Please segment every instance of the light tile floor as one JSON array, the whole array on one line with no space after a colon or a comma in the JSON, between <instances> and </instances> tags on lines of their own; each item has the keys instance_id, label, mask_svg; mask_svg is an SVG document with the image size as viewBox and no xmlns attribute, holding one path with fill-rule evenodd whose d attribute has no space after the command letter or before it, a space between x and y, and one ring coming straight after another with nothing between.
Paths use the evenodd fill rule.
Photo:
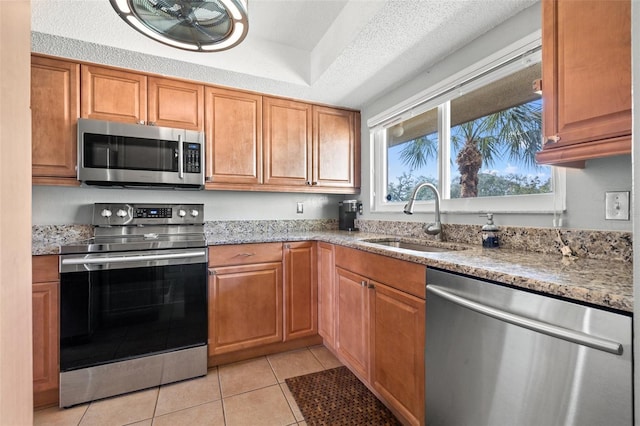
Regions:
<instances>
[{"instance_id":1,"label":"light tile floor","mask_svg":"<svg viewBox=\"0 0 640 426\"><path fill-rule=\"evenodd\" d=\"M221 366L209 370L207 376L166 385L79 405L68 409L50 408L34 411L34 425L87 426L92 425L117 426L127 425L144 426L184 425L231 426L270 426L307 425L284 381L287 377L293 377L340 366L340 362L322 345L306 348Z\"/></svg>"}]
</instances>

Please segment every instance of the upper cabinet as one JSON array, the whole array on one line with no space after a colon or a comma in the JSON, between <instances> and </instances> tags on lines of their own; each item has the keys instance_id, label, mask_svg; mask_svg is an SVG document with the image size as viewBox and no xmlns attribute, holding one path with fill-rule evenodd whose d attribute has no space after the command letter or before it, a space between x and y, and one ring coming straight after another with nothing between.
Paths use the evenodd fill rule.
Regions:
<instances>
[{"instance_id":1,"label":"upper cabinet","mask_svg":"<svg viewBox=\"0 0 640 426\"><path fill-rule=\"evenodd\" d=\"M631 153L631 34L630 1L595 1L543 0L542 46L543 50L543 121L544 127L543 150L537 154L537 162L544 164L584 167L584 160L622 154Z\"/></svg>"},{"instance_id":2,"label":"upper cabinet","mask_svg":"<svg viewBox=\"0 0 640 426\"><path fill-rule=\"evenodd\" d=\"M304 186L311 185L312 161L312 105L283 99L265 97L263 103L264 173L264 183L268 185L283 185Z\"/></svg>"},{"instance_id":3,"label":"upper cabinet","mask_svg":"<svg viewBox=\"0 0 640 426\"><path fill-rule=\"evenodd\" d=\"M77 185L75 165L77 161L76 146L76 125L80 112L80 65L72 62L42 57L33 55L31 63L31 101L32 123L32 172L34 184L48 184Z\"/></svg>"},{"instance_id":4,"label":"upper cabinet","mask_svg":"<svg viewBox=\"0 0 640 426\"><path fill-rule=\"evenodd\" d=\"M85 118L143 124L147 122L147 77L141 74L89 65L82 65L82 99L81 116Z\"/></svg>"},{"instance_id":5,"label":"upper cabinet","mask_svg":"<svg viewBox=\"0 0 640 426\"><path fill-rule=\"evenodd\" d=\"M357 112L327 107L313 106L313 163L312 186L327 187L359 188L360 184L359 161L359 126L360 118Z\"/></svg>"},{"instance_id":6,"label":"upper cabinet","mask_svg":"<svg viewBox=\"0 0 640 426\"><path fill-rule=\"evenodd\" d=\"M244 185L255 185L262 183L262 97L254 94L238 91L210 87L206 87L206 163L207 189L230 189L239 184ZM242 186L236 189L243 190Z\"/></svg>"},{"instance_id":7,"label":"upper cabinet","mask_svg":"<svg viewBox=\"0 0 640 426\"><path fill-rule=\"evenodd\" d=\"M148 124L153 125L199 131L204 130L204 85L157 77L148 77L147 81L148 91Z\"/></svg>"},{"instance_id":8,"label":"upper cabinet","mask_svg":"<svg viewBox=\"0 0 640 426\"><path fill-rule=\"evenodd\" d=\"M89 65L82 65L82 103L81 116L85 118L179 128L200 131L204 130L204 85L165 78L147 76L143 74Z\"/></svg>"}]
</instances>

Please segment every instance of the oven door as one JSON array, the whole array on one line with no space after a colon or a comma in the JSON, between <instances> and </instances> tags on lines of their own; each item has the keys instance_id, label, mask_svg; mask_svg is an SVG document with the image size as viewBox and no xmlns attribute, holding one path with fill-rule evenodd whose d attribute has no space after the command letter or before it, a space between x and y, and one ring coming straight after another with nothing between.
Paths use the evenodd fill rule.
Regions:
<instances>
[{"instance_id":1,"label":"oven door","mask_svg":"<svg viewBox=\"0 0 640 426\"><path fill-rule=\"evenodd\" d=\"M185 250L158 250L61 256L60 313L60 368L63 372L170 351L205 345L207 340L207 248Z\"/></svg>"}]
</instances>

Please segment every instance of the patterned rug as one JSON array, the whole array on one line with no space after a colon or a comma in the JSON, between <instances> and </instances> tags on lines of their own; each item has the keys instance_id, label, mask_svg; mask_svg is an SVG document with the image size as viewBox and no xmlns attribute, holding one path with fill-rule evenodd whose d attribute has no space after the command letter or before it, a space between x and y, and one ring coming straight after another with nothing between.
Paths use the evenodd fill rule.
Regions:
<instances>
[{"instance_id":1,"label":"patterned rug","mask_svg":"<svg viewBox=\"0 0 640 426\"><path fill-rule=\"evenodd\" d=\"M401 425L394 415L370 392L349 369L345 366L301 376L285 379L286 383L290 390L308 425Z\"/></svg>"}]
</instances>

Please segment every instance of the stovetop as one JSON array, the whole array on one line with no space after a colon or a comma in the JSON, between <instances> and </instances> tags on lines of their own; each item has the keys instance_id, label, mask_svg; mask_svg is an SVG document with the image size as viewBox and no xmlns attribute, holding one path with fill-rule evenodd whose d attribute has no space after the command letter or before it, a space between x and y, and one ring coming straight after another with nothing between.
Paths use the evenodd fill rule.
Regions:
<instances>
[{"instance_id":1,"label":"stovetop","mask_svg":"<svg viewBox=\"0 0 640 426\"><path fill-rule=\"evenodd\" d=\"M60 254L150 250L167 249L197 248L207 246L204 231L203 204L172 204L96 203L93 207L94 238L75 242L61 247Z\"/></svg>"},{"instance_id":2,"label":"stovetop","mask_svg":"<svg viewBox=\"0 0 640 426\"><path fill-rule=\"evenodd\" d=\"M199 234L163 235L159 235L151 233L146 235L133 235L114 237L97 237L72 243L61 247L60 254L83 253L127 251L135 251L165 249L196 248L206 246L206 239L203 233Z\"/></svg>"}]
</instances>

